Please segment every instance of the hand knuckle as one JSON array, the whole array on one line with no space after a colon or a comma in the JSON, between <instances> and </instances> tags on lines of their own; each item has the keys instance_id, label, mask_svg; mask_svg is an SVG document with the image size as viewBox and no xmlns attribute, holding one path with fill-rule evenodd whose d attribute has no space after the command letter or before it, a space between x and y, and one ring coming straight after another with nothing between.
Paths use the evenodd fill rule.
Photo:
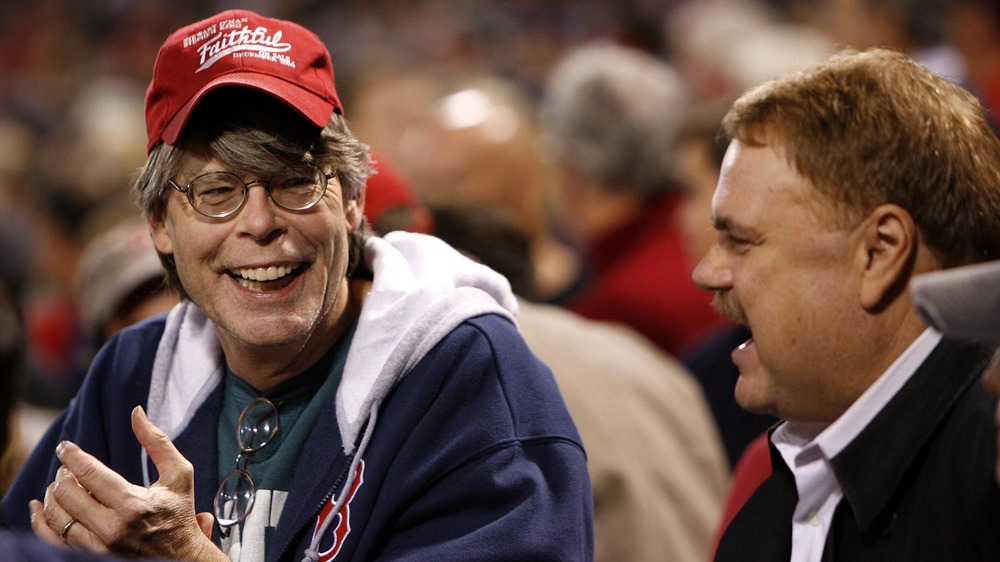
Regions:
<instances>
[{"instance_id":1,"label":"hand knuckle","mask_svg":"<svg viewBox=\"0 0 1000 562\"><path fill-rule=\"evenodd\" d=\"M78 479L86 480L95 475L97 467L93 463L89 462L84 462L77 467L75 471Z\"/></svg>"},{"instance_id":2,"label":"hand knuckle","mask_svg":"<svg viewBox=\"0 0 1000 562\"><path fill-rule=\"evenodd\" d=\"M127 539L128 534L124 532L122 528L110 520L100 523L95 533L101 542L110 546L113 550L117 550L124 544Z\"/></svg>"},{"instance_id":3,"label":"hand knuckle","mask_svg":"<svg viewBox=\"0 0 1000 562\"><path fill-rule=\"evenodd\" d=\"M63 479L57 482L52 491L52 496L57 502L61 502L65 500L69 491L69 486L64 483Z\"/></svg>"},{"instance_id":4,"label":"hand knuckle","mask_svg":"<svg viewBox=\"0 0 1000 562\"><path fill-rule=\"evenodd\" d=\"M47 522L48 521L52 521L55 517L58 509L56 504L53 502L46 502L43 508L43 514Z\"/></svg>"}]
</instances>

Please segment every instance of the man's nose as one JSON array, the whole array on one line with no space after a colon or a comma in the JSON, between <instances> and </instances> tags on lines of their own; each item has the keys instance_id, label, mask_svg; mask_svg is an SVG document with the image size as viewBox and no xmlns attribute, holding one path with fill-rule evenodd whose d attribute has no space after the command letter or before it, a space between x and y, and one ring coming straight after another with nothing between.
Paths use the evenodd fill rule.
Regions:
<instances>
[{"instance_id":1,"label":"man's nose","mask_svg":"<svg viewBox=\"0 0 1000 562\"><path fill-rule=\"evenodd\" d=\"M268 237L272 232L278 228L278 208L266 189L266 183L261 180L255 180L246 183L247 187L247 199L245 205L240 211L237 218L240 222L241 230L254 237L260 239Z\"/></svg>"},{"instance_id":2,"label":"man's nose","mask_svg":"<svg viewBox=\"0 0 1000 562\"><path fill-rule=\"evenodd\" d=\"M730 289L732 282L731 270L726 262L725 253L718 243L713 243L712 245L699 262L692 273L692 279L701 288L712 291L721 291Z\"/></svg>"}]
</instances>

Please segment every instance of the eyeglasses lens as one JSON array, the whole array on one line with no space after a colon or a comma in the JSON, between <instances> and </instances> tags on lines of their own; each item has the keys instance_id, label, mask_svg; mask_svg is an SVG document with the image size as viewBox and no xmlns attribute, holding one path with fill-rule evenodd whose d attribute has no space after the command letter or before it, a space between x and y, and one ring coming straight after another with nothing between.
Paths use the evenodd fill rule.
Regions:
<instances>
[{"instance_id":1,"label":"eyeglasses lens","mask_svg":"<svg viewBox=\"0 0 1000 562\"><path fill-rule=\"evenodd\" d=\"M253 507L256 491L256 487L250 474L246 470L238 469L230 473L220 484L214 506L218 524L223 527L232 526L242 521L249 514Z\"/></svg>"},{"instance_id":2,"label":"eyeglasses lens","mask_svg":"<svg viewBox=\"0 0 1000 562\"><path fill-rule=\"evenodd\" d=\"M240 176L227 172L211 172L195 178L189 186L191 202L198 211L209 216L220 217L227 216L241 208L247 195L247 187L257 182L245 183ZM308 209L317 203L325 193L326 177L316 169L290 170L274 176L267 183L270 196L280 207L295 211Z\"/></svg>"},{"instance_id":3,"label":"eyeglasses lens","mask_svg":"<svg viewBox=\"0 0 1000 562\"><path fill-rule=\"evenodd\" d=\"M215 498L214 509L218 523L223 529L241 522L248 516L254 505L256 486L252 477L246 467L249 455L259 451L275 437L279 429L280 419L277 408L269 399L262 397L256 399L246 406L239 417L236 438L241 453L237 456L235 469L226 476L220 484Z\"/></svg>"}]
</instances>

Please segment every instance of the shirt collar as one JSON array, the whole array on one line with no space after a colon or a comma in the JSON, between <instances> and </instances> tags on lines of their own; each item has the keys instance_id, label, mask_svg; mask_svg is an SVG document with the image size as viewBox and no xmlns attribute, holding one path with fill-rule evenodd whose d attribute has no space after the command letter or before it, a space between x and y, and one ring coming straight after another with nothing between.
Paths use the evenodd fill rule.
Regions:
<instances>
[{"instance_id":1,"label":"shirt collar","mask_svg":"<svg viewBox=\"0 0 1000 562\"><path fill-rule=\"evenodd\" d=\"M818 509L832 498L839 499L840 489L828 462L854 440L913 375L941 340L942 335L929 327L919 336L910 345L868 389L836 420L830 425L800 422L783 422L772 434L771 439L786 464L794 474L799 497L795 515L798 520Z\"/></svg>"},{"instance_id":2,"label":"shirt collar","mask_svg":"<svg viewBox=\"0 0 1000 562\"><path fill-rule=\"evenodd\" d=\"M772 434L771 439L788 465L792 467L813 461L820 457L830 459L842 451L871 421L909 379L942 339L942 333L928 327L851 406L836 420L828 426L814 423L786 421L780 424Z\"/></svg>"},{"instance_id":3,"label":"shirt collar","mask_svg":"<svg viewBox=\"0 0 1000 562\"><path fill-rule=\"evenodd\" d=\"M836 420L813 440L820 448L827 459L835 457L865 428L912 376L941 340L942 334L932 328L926 328L910 345L866 391Z\"/></svg>"}]
</instances>

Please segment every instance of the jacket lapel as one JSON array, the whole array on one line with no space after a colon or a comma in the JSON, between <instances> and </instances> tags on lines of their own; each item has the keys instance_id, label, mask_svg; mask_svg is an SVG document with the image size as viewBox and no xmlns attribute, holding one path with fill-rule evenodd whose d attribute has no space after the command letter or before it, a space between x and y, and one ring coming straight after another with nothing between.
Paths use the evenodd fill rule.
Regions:
<instances>
[{"instance_id":1,"label":"jacket lapel","mask_svg":"<svg viewBox=\"0 0 1000 562\"><path fill-rule=\"evenodd\" d=\"M831 463L862 535L882 531L881 527L891 522L891 514L884 513L897 493L902 482L931 436L950 412L959 396L972 384L976 384L990 357L989 350L982 346L943 339L909 380L872 421ZM865 467L880 467L876 472Z\"/></svg>"},{"instance_id":2,"label":"jacket lapel","mask_svg":"<svg viewBox=\"0 0 1000 562\"><path fill-rule=\"evenodd\" d=\"M780 455L769 441L772 464L772 474L758 487L729 524L720 540L715 557L715 561L787 561L791 555L791 522L798 497L793 475L785 465Z\"/></svg>"}]
</instances>

